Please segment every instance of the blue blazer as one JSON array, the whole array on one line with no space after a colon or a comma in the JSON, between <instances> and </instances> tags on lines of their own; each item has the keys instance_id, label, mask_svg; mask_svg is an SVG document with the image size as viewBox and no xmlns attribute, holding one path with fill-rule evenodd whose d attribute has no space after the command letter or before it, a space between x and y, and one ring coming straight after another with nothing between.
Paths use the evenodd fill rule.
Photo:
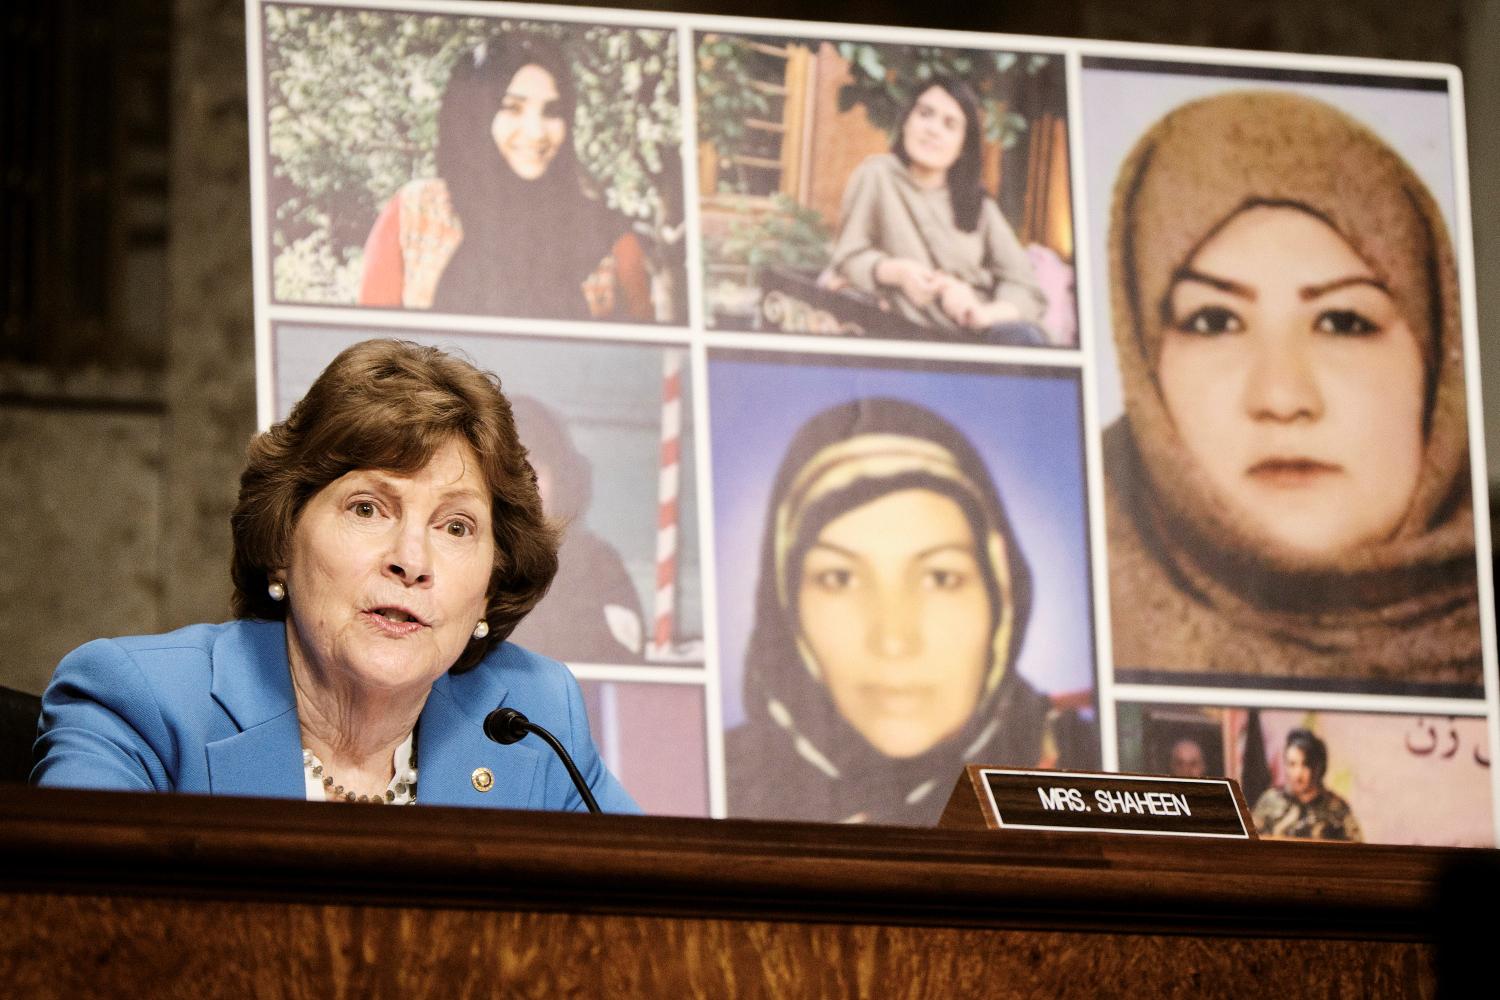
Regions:
<instances>
[{"instance_id":1,"label":"blue blazer","mask_svg":"<svg viewBox=\"0 0 1500 1000\"><path fill-rule=\"evenodd\" d=\"M220 624L193 625L167 634L92 641L64 657L45 692L32 783L43 786L306 798L300 733L282 623L238 620ZM604 812L640 812L637 806L602 761L592 739L579 686L565 665L504 642L468 673L443 675L434 683L418 724L418 801L425 804L523 809L581 810L585 807L558 757L534 735L506 747L490 741L481 730L486 714L499 705L513 706L553 733L568 749ZM471 776L479 767L489 768L494 782L487 792L478 791Z\"/></svg>"}]
</instances>

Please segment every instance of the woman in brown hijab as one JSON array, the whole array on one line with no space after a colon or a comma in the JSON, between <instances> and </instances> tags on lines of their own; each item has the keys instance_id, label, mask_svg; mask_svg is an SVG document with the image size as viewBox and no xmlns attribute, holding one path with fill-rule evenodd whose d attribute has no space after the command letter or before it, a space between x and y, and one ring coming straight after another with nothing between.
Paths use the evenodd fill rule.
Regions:
<instances>
[{"instance_id":1,"label":"woman in brown hijab","mask_svg":"<svg viewBox=\"0 0 1500 1000\"><path fill-rule=\"evenodd\" d=\"M1246 91L1201 99L1173 110L1139 140L1117 177L1110 231L1112 309L1126 415L1105 433L1105 457L1114 657L1119 679L1268 684L1392 692L1477 692L1482 682L1472 502L1456 267L1447 231L1432 196L1406 163L1369 130L1323 102L1282 92Z\"/></svg>"}]
</instances>

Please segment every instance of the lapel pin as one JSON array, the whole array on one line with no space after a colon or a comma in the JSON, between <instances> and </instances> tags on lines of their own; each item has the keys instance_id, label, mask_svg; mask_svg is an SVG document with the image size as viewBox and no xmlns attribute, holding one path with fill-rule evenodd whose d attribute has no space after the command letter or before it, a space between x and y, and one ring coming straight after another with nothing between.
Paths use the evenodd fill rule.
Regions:
<instances>
[{"instance_id":1,"label":"lapel pin","mask_svg":"<svg viewBox=\"0 0 1500 1000\"><path fill-rule=\"evenodd\" d=\"M494 783L493 773L487 767L479 767L474 770L471 775L471 781L474 788L481 793L485 793L491 790Z\"/></svg>"}]
</instances>

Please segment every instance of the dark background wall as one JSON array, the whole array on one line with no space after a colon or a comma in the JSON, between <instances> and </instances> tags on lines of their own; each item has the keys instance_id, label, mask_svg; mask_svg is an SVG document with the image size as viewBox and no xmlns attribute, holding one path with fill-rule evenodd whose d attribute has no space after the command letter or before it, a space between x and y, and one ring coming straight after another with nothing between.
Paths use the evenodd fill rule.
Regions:
<instances>
[{"instance_id":1,"label":"dark background wall","mask_svg":"<svg viewBox=\"0 0 1500 1000\"><path fill-rule=\"evenodd\" d=\"M247 124L243 0L115 0L12 0L0 16L0 151L4 204L0 233L0 548L0 684L38 692L64 651L95 636L155 631L228 616L228 520L245 443L255 428ZM1191 0L1000 0L991 4L768 1L743 7L706 1L613 6L1433 61L1465 68L1481 331L1484 318L1500 315L1500 135L1500 64L1479 54L1500 47L1500 3L1495 0L1352 0L1320 5L1293 0L1214 6ZM1500 349L1485 368L1490 397L1500 400ZM1490 439L1500 441L1500 405L1489 413ZM1500 447L1488 475L1500 480Z\"/></svg>"}]
</instances>

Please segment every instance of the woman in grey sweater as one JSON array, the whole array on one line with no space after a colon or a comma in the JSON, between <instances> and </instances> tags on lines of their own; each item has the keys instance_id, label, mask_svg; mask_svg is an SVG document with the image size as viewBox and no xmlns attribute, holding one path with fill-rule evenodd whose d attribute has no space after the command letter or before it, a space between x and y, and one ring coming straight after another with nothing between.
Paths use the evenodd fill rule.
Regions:
<instances>
[{"instance_id":1,"label":"woman in grey sweater","mask_svg":"<svg viewBox=\"0 0 1500 1000\"><path fill-rule=\"evenodd\" d=\"M962 81L939 77L911 103L890 153L870 157L855 170L844 193L839 232L832 251L832 270L852 285L886 300L906 319L943 339L1032 344L1047 342L1038 322L1047 305L1025 250L980 181L981 151L979 108L974 92Z\"/></svg>"}]
</instances>

